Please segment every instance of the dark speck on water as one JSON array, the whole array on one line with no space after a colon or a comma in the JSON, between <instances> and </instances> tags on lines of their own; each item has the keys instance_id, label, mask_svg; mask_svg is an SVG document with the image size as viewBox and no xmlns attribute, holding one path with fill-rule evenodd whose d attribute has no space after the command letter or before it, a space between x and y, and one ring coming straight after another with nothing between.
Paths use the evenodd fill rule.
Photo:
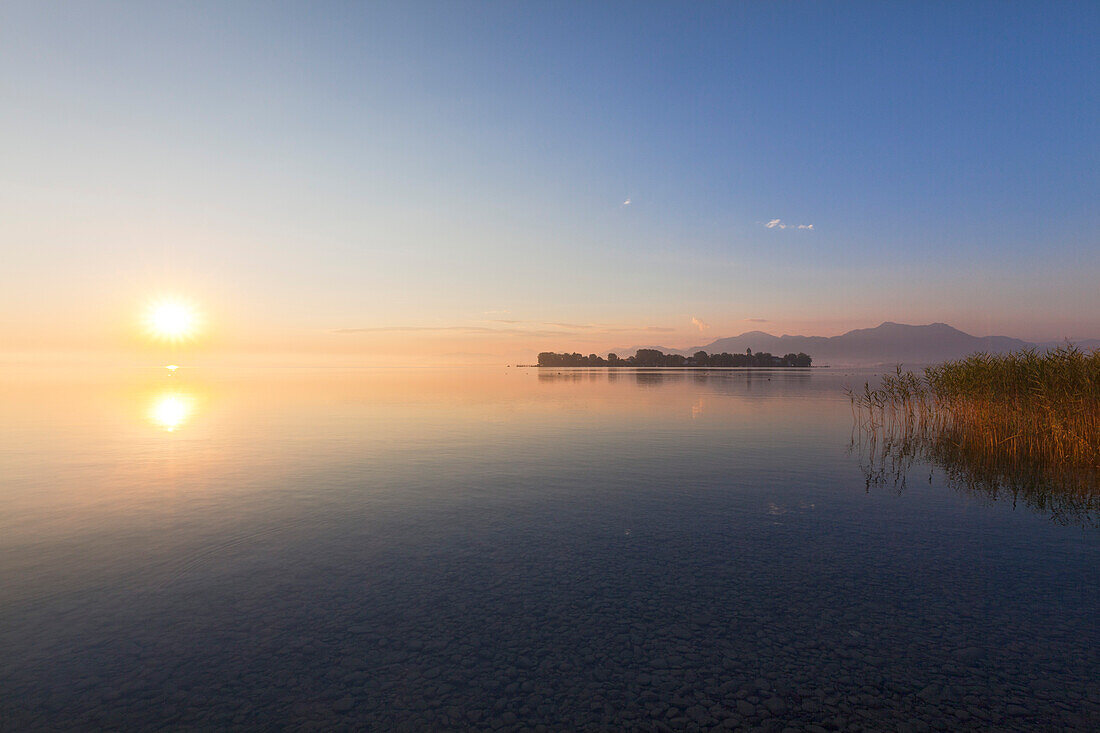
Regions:
<instances>
[{"instance_id":1,"label":"dark speck on water","mask_svg":"<svg viewBox=\"0 0 1100 733\"><path fill-rule=\"evenodd\" d=\"M1091 514L1056 512L1057 500L1030 503L963 490L950 472L916 463L911 482L870 482L852 441L852 412L844 387L871 377L848 370L714 371L383 369L242 374L110 375L61 384L37 375L1 392L0 477L0 730L66 729L675 730L1096 730L1100 725L1100 539Z\"/></svg>"}]
</instances>

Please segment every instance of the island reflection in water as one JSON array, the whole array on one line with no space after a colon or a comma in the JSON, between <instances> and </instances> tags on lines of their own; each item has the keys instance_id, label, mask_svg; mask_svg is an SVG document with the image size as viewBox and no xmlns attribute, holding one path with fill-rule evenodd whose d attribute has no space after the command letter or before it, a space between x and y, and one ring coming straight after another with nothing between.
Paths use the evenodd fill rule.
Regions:
<instances>
[{"instance_id":1,"label":"island reflection in water","mask_svg":"<svg viewBox=\"0 0 1100 733\"><path fill-rule=\"evenodd\" d=\"M1097 565L1100 543L1094 529L1053 523L1048 512L959 492L929 456L916 454L905 470L917 477L902 493L870 491L858 452L848 452L853 418L843 386L865 378L827 370L590 371L497 369L266 370L65 376L6 374L0 383L3 511L0 521L0 726L13 729L301 726L432 729L793 727L886 728L1090 728L1100 713Z\"/></svg>"}]
</instances>

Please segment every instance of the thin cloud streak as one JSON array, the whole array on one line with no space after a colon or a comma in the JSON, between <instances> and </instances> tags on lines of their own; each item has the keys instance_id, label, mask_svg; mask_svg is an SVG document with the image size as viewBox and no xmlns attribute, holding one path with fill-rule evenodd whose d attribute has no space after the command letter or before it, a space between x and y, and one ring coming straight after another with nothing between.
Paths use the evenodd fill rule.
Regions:
<instances>
[{"instance_id":1,"label":"thin cloud streak","mask_svg":"<svg viewBox=\"0 0 1100 733\"><path fill-rule=\"evenodd\" d=\"M582 324L575 324L556 322L545 322L547 325L554 326L566 329L587 330L598 328L598 326Z\"/></svg>"},{"instance_id":2,"label":"thin cloud streak","mask_svg":"<svg viewBox=\"0 0 1100 733\"><path fill-rule=\"evenodd\" d=\"M329 333L342 335L399 333L424 333L541 337L559 337L573 333L577 334L592 335L616 333L645 332L667 333L674 332L674 328L651 326L630 328L626 327L602 327L595 325L556 323L546 323L545 325L556 326L557 330L534 328L497 328L485 326L386 326L331 329ZM494 321L514 324L525 323L521 321Z\"/></svg>"},{"instance_id":3,"label":"thin cloud streak","mask_svg":"<svg viewBox=\"0 0 1100 733\"><path fill-rule=\"evenodd\" d=\"M499 333L518 329L495 329L487 327L461 326L439 326L435 327L407 326L384 326L382 327L369 327L333 329L331 333L342 334L373 333L411 332L438 332L445 331L476 333Z\"/></svg>"},{"instance_id":4,"label":"thin cloud streak","mask_svg":"<svg viewBox=\"0 0 1100 733\"><path fill-rule=\"evenodd\" d=\"M543 337L559 337L569 332L563 331L540 329L508 328L497 328L470 326L451 326L429 327L405 326L389 326L387 327L372 327L333 329L331 333L341 335L384 334L454 334L472 336L513 336L542 338Z\"/></svg>"}]
</instances>

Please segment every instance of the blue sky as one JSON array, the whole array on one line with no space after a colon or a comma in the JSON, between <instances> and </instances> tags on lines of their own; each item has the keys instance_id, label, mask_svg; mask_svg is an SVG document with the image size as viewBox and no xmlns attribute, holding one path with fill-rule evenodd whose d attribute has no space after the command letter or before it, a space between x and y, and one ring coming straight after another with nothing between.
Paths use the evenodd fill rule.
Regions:
<instances>
[{"instance_id":1,"label":"blue sky","mask_svg":"<svg viewBox=\"0 0 1100 733\"><path fill-rule=\"evenodd\" d=\"M1100 6L1095 3L249 3L33 3L0 7L0 215L7 223L0 244L12 280L0 295L8 341L26 348L110 344L141 299L175 291L200 302L228 340L270 349L375 350L517 355L541 347L605 348L641 342L688 345L746 330L831 334L888 321L951 323L975 333L1041 338L1100 337L1100 214L1094 203L1100 190Z\"/></svg>"}]
</instances>

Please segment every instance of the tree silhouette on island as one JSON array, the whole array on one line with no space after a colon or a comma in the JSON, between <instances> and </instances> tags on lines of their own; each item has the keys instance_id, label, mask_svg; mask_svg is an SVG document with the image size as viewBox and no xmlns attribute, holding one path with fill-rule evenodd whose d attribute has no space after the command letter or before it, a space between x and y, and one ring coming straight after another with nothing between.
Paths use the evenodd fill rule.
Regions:
<instances>
[{"instance_id":1,"label":"tree silhouette on island","mask_svg":"<svg viewBox=\"0 0 1100 733\"><path fill-rule=\"evenodd\" d=\"M712 354L700 350L691 356L676 354L667 354L655 349L639 349L635 355L624 359L613 353L609 353L606 359L595 354L541 352L538 356L538 367L803 367L811 367L812 358L804 353L790 353L780 357L767 352L754 353L748 348L745 354L732 354L728 353Z\"/></svg>"}]
</instances>

